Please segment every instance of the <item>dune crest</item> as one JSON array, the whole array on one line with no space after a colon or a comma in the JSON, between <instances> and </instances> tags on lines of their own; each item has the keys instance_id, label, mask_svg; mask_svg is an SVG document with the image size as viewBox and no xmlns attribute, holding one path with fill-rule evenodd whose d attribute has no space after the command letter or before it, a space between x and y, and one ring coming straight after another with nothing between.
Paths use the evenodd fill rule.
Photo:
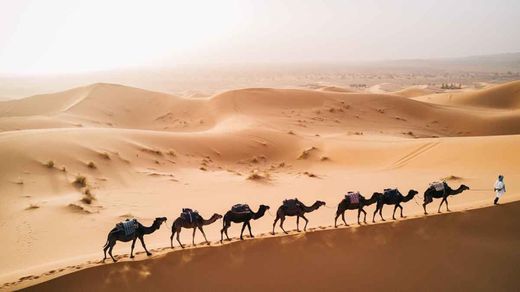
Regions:
<instances>
[{"instance_id":1,"label":"dune crest","mask_svg":"<svg viewBox=\"0 0 520 292\"><path fill-rule=\"evenodd\" d=\"M250 88L226 91L207 98L187 98L120 85L100 83L56 93L34 96L19 100L0 102L0 191L0 231L17 236L6 236L0 254L0 283L15 283L9 289L36 282L61 271L66 274L85 267L79 264L87 260L94 267L102 254L100 249L110 229L123 218L136 217L147 227L156 217L167 217L170 223L178 216L182 208L195 208L207 219L214 213L225 214L233 204L246 203L256 210L259 205L268 205L272 208L252 224L255 236L272 231L273 215L284 199L296 197L307 205L321 199L327 206L308 214L310 231L332 225L337 205L348 191L358 191L367 197L388 187L398 188L404 192L414 188L420 195L403 205L406 216L422 216L421 197L430 182L444 178L455 188L462 184L471 186L469 191L449 199L450 210L466 210L489 205L493 196L492 185L498 173L505 175L509 192L504 198L504 203L520 200L520 157L517 150L520 146L520 116L515 97L518 82L460 94L471 94L471 104L438 104L421 98L442 96L446 93L409 98L427 89L420 87L404 89L400 96L387 85L377 88L378 93L367 91L351 92L319 86L308 89ZM238 258L247 258L252 253L275 255L278 245L294 247L301 255L305 240L311 238L309 248L327 254L327 260L333 260L341 250L344 257L345 242L360 239L354 235L366 229L354 229L311 233L245 243L258 246L246 253L238 252ZM147 247L159 251L169 245L170 227L164 227L146 238ZM388 223L386 227L370 226L364 236L383 242L394 235L388 229L400 228ZM155 259L145 264L155 272L139 274L165 285L162 277L163 261ZM174 267L196 267L187 252L165 256ZM104 273L120 266L135 268L140 265L137 261L86 269L77 275ZM211 249L197 249L193 255L204 253L209 258L220 258L225 250L235 251L237 244L230 244L213 253ZM209 241L220 240L221 221L204 228ZM126 260L129 244L117 243L113 253ZM284 223L289 233L296 233L293 216ZM233 225L229 231L231 237L238 237L240 227ZM182 232L182 242L191 242L191 233ZM385 237L374 237L373 231L382 227ZM492 101L498 92L505 96L495 106ZM390 219L392 207L385 207L383 216ZM62 279L86 280L71 273ZM346 222L354 222L355 214L349 210ZM420 233L424 221L418 219L414 225ZM245 272L244 265L237 263L230 267ZM374 209L374 205L366 207L368 220ZM69 285L57 280L44 285ZM56 248L56 237L67 243ZM317 258L306 260L323 265ZM206 262L199 267L205 269L212 263ZM137 253L136 260L144 258L143 253ZM328 241L329 235L337 239Z\"/></svg>"}]
</instances>

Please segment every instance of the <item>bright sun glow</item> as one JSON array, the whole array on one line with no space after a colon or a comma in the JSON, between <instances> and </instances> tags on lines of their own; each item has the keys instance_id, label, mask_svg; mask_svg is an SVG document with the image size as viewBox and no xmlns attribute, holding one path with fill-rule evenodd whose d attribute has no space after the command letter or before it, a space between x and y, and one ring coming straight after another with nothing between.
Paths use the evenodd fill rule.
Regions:
<instances>
[{"instance_id":1,"label":"bright sun glow","mask_svg":"<svg viewBox=\"0 0 520 292\"><path fill-rule=\"evenodd\" d=\"M27 1L8 5L14 10L10 17L16 18L16 24L8 38L1 40L0 59L1 71L19 73L54 73L72 71L86 71L155 64L159 65L166 59L173 59L182 62L184 57L200 49L204 46L219 41L232 31L234 25L233 12L229 6L221 7L216 0L203 3L192 1L89 1ZM5 27L0 33L9 29Z\"/></svg>"},{"instance_id":2,"label":"bright sun glow","mask_svg":"<svg viewBox=\"0 0 520 292\"><path fill-rule=\"evenodd\" d=\"M520 16L520 0L489 1L411 0L338 0L316 1L288 0L184 0L158 0L154 1L110 0L0 0L0 74L76 72L142 66L170 66L178 64L292 62L332 62L382 59L451 57L520 51Z\"/></svg>"}]
</instances>

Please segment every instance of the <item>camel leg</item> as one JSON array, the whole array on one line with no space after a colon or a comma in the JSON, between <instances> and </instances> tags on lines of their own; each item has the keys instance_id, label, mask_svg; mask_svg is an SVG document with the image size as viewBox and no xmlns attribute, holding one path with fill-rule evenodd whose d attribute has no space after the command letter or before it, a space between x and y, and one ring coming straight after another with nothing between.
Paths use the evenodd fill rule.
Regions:
<instances>
[{"instance_id":1,"label":"camel leg","mask_svg":"<svg viewBox=\"0 0 520 292\"><path fill-rule=\"evenodd\" d=\"M105 261L107 257L106 254L110 244L110 243L107 239L107 241L104 247L103 248L104 253L104 257L102 261L103 262Z\"/></svg>"},{"instance_id":2,"label":"camel leg","mask_svg":"<svg viewBox=\"0 0 520 292\"><path fill-rule=\"evenodd\" d=\"M132 242L131 249L131 251L130 258L134 258L133 251L134 251L135 243L137 239L137 237L135 237Z\"/></svg>"},{"instance_id":3,"label":"camel leg","mask_svg":"<svg viewBox=\"0 0 520 292\"><path fill-rule=\"evenodd\" d=\"M306 222L304 227L304 231L306 231L306 228L308 223L308 219L303 215L301 216L303 220L304 219Z\"/></svg>"},{"instance_id":4,"label":"camel leg","mask_svg":"<svg viewBox=\"0 0 520 292\"><path fill-rule=\"evenodd\" d=\"M438 209L438 213L441 213L440 209L441 209L442 204L445 202L446 198L443 198L441 201L441 202Z\"/></svg>"},{"instance_id":5,"label":"camel leg","mask_svg":"<svg viewBox=\"0 0 520 292\"><path fill-rule=\"evenodd\" d=\"M445 199L446 205L446 209L449 213L450 212L452 211L449 209L447 197Z\"/></svg>"},{"instance_id":6,"label":"camel leg","mask_svg":"<svg viewBox=\"0 0 520 292\"><path fill-rule=\"evenodd\" d=\"M204 227L200 226L198 227L200 231L203 235L206 243L209 245L210 245L210 243L207 239L204 230L203 232L203 228Z\"/></svg>"},{"instance_id":7,"label":"camel leg","mask_svg":"<svg viewBox=\"0 0 520 292\"><path fill-rule=\"evenodd\" d=\"M400 209L401 218L404 218L403 211L403 207L399 204L398 206Z\"/></svg>"},{"instance_id":8,"label":"camel leg","mask_svg":"<svg viewBox=\"0 0 520 292\"><path fill-rule=\"evenodd\" d=\"M376 208L373 214L373 223L375 223L375 217L378 211L378 207L376 205Z\"/></svg>"},{"instance_id":9,"label":"camel leg","mask_svg":"<svg viewBox=\"0 0 520 292\"><path fill-rule=\"evenodd\" d=\"M184 249L184 245L180 242L180 235L182 228L180 229L178 229L176 237L177 242L178 242L182 249L183 247Z\"/></svg>"},{"instance_id":10,"label":"camel leg","mask_svg":"<svg viewBox=\"0 0 520 292\"><path fill-rule=\"evenodd\" d=\"M282 216L280 220L280 226L284 233L287 234L287 231L283 228L283 224L285 220L285 216Z\"/></svg>"},{"instance_id":11,"label":"camel leg","mask_svg":"<svg viewBox=\"0 0 520 292\"><path fill-rule=\"evenodd\" d=\"M224 231L226 236L227 240L230 241L230 239L228 235L228 230L231 224L230 222L226 222L226 227Z\"/></svg>"},{"instance_id":12,"label":"camel leg","mask_svg":"<svg viewBox=\"0 0 520 292\"><path fill-rule=\"evenodd\" d=\"M366 225L367 221L366 223L366 217L367 213L362 207L361 212L365 213L364 214L364 222Z\"/></svg>"},{"instance_id":13,"label":"camel leg","mask_svg":"<svg viewBox=\"0 0 520 292\"><path fill-rule=\"evenodd\" d=\"M241 232L240 235L240 240L243 240L243 233L245 229L246 225L246 222L244 222L242 226Z\"/></svg>"},{"instance_id":14,"label":"camel leg","mask_svg":"<svg viewBox=\"0 0 520 292\"><path fill-rule=\"evenodd\" d=\"M252 234L250 222L249 220L247 223L247 225L250 235L251 238L254 238L253 234Z\"/></svg>"},{"instance_id":15,"label":"camel leg","mask_svg":"<svg viewBox=\"0 0 520 292\"><path fill-rule=\"evenodd\" d=\"M114 243L110 243L110 246L108 252L113 261L113 262L117 262L117 261L114 257L112 253L113 247L115 246L116 242L112 242Z\"/></svg>"},{"instance_id":16,"label":"camel leg","mask_svg":"<svg viewBox=\"0 0 520 292\"><path fill-rule=\"evenodd\" d=\"M385 204L381 205L380 210L379 208L379 213L382 220L383 221L387 221L383 218L382 213L382 212L384 205Z\"/></svg>"},{"instance_id":17,"label":"camel leg","mask_svg":"<svg viewBox=\"0 0 520 292\"><path fill-rule=\"evenodd\" d=\"M428 214L426 210L426 205L427 205L430 203L425 201L422 206L423 206L424 211L424 215L427 215Z\"/></svg>"},{"instance_id":18,"label":"camel leg","mask_svg":"<svg viewBox=\"0 0 520 292\"><path fill-rule=\"evenodd\" d=\"M223 228L221 230L221 239L220 241L222 244L223 240L223 235L225 231L226 235L226 236L229 241L229 237L227 235L227 228L229 227L228 223L229 224L226 220L223 220Z\"/></svg>"},{"instance_id":19,"label":"camel leg","mask_svg":"<svg viewBox=\"0 0 520 292\"><path fill-rule=\"evenodd\" d=\"M339 209L336 213L336 214L334 222L334 227L337 228L337 219L338 219L340 215L340 213Z\"/></svg>"},{"instance_id":20,"label":"camel leg","mask_svg":"<svg viewBox=\"0 0 520 292\"><path fill-rule=\"evenodd\" d=\"M358 225L360 225L360 220L359 220L361 212L362 209L358 208L358 216L357 217Z\"/></svg>"},{"instance_id":21,"label":"camel leg","mask_svg":"<svg viewBox=\"0 0 520 292\"><path fill-rule=\"evenodd\" d=\"M145 243L144 244L144 240L143 236L140 236L139 238L143 247L146 252L147 255L149 256L153 255L147 250Z\"/></svg>"},{"instance_id":22,"label":"camel leg","mask_svg":"<svg viewBox=\"0 0 520 292\"><path fill-rule=\"evenodd\" d=\"M297 232L300 232L299 227L299 220L300 216L298 214L296 220L297 228Z\"/></svg>"},{"instance_id":23,"label":"camel leg","mask_svg":"<svg viewBox=\"0 0 520 292\"><path fill-rule=\"evenodd\" d=\"M344 210L341 215L342 217L342 221L344 222L345 226L349 226L346 221L345 218L345 211L347 210Z\"/></svg>"},{"instance_id":24,"label":"camel leg","mask_svg":"<svg viewBox=\"0 0 520 292\"><path fill-rule=\"evenodd\" d=\"M393 220L396 220L395 215L396 210L398 206L398 205L397 203L394 207L393 213L393 217L392 215Z\"/></svg>"},{"instance_id":25,"label":"camel leg","mask_svg":"<svg viewBox=\"0 0 520 292\"><path fill-rule=\"evenodd\" d=\"M275 233L275 226L278 220L279 220L279 217L278 214L274 221L273 226L272 234L274 235Z\"/></svg>"},{"instance_id":26,"label":"camel leg","mask_svg":"<svg viewBox=\"0 0 520 292\"><path fill-rule=\"evenodd\" d=\"M173 249L174 248L173 245L173 240L175 232L176 232L175 229L172 228L172 233L170 237L171 243L171 248Z\"/></svg>"},{"instance_id":27,"label":"camel leg","mask_svg":"<svg viewBox=\"0 0 520 292\"><path fill-rule=\"evenodd\" d=\"M192 241L192 245L195 246L194 237L195 239L196 228L193 228Z\"/></svg>"}]
</instances>

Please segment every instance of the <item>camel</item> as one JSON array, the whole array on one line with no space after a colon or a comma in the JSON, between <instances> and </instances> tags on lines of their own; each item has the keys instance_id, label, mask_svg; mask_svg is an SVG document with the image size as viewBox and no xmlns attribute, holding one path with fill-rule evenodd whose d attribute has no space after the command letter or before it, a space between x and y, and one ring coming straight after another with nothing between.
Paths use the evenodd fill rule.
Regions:
<instances>
[{"instance_id":1,"label":"camel","mask_svg":"<svg viewBox=\"0 0 520 292\"><path fill-rule=\"evenodd\" d=\"M434 198L442 198L441 202L438 209L438 213L441 213L440 208L445 201L447 211L449 212L447 197L452 195L456 195L470 189L467 185L461 184L458 188L454 190L450 187L444 181L444 191L437 191L434 186L430 186L424 193L424 202L423 204L424 214L427 215L426 206L427 205L432 202Z\"/></svg>"},{"instance_id":2,"label":"camel","mask_svg":"<svg viewBox=\"0 0 520 292\"><path fill-rule=\"evenodd\" d=\"M207 239L204 231L202 226L208 225L213 223L222 217L222 215L214 213L209 220L204 220L201 215L197 216L193 222L189 222L180 216L173 222L172 227L172 235L170 236L171 244L171 248L173 248L173 238L176 232L177 234L176 238L182 249L185 246L180 242L179 237L182 228L189 228L193 229L192 242L193 246L195 246L194 238L197 227L203 235L207 245L211 245Z\"/></svg>"},{"instance_id":3,"label":"camel","mask_svg":"<svg viewBox=\"0 0 520 292\"><path fill-rule=\"evenodd\" d=\"M274 220L272 234L274 234L275 225L279 219L280 221L280 226L284 233L287 234L287 231L283 228L283 224L286 216L297 216L296 220L297 226L297 231L300 232L299 227L299 220L301 216L306 222L304 228L305 232L308 223L308 219L304 215L305 213L309 213L316 210L320 207L325 205L325 202L321 201L317 201L312 205L308 207L296 199L293 200L294 205L295 203L294 207L288 207L285 203L278 208L275 221Z\"/></svg>"},{"instance_id":4,"label":"camel","mask_svg":"<svg viewBox=\"0 0 520 292\"><path fill-rule=\"evenodd\" d=\"M139 239L148 256L152 254L148 251L144 242L144 235L150 234L158 230L163 222L166 222L167 218L165 217L159 217L154 220L153 224L149 227L143 226L141 223L137 222L138 226L133 234L126 235L124 230L116 226L108 233L107 240L103 248L104 254L103 262L106 260L107 256L106 257L107 249L110 256L114 262L118 261L113 257L112 252L113 248L117 241L127 242L132 241L130 258L134 258L133 252L135 244L137 237Z\"/></svg>"},{"instance_id":5,"label":"camel","mask_svg":"<svg viewBox=\"0 0 520 292\"><path fill-rule=\"evenodd\" d=\"M345 220L345 210L358 210L358 214L357 218L358 220L358 224L360 224L360 220L359 220L361 212L365 213L364 214L364 222L366 225L366 217L367 213L363 208L372 204L376 202L377 198L380 193L375 192L371 198L367 200L366 198L359 194L359 203L355 204L350 204L350 196L345 196L345 198L338 204L338 208L336 213L335 222L335 227L337 227L337 220L340 215L342 216L342 220L347 227L348 225Z\"/></svg>"},{"instance_id":6,"label":"camel","mask_svg":"<svg viewBox=\"0 0 520 292\"><path fill-rule=\"evenodd\" d=\"M378 193L377 198L377 202L376 209L373 214L373 223L375 223L375 216L378 211L380 215L383 222L385 220L382 215L382 210L385 204L390 205L395 205L393 212L393 220L396 220L395 215L395 211L399 206L401 213L401 218L403 218L403 208L400 203L411 201L418 192L415 190L411 189L405 197L396 189L394 194L386 192L384 194Z\"/></svg>"},{"instance_id":7,"label":"camel","mask_svg":"<svg viewBox=\"0 0 520 292\"><path fill-rule=\"evenodd\" d=\"M223 234L225 233L227 240L230 240L227 231L230 226L231 226L231 222L238 223L243 223L240 235L240 239L243 240L243 233L246 226L247 226L251 237L255 237L252 234L251 229L250 220L256 220L264 216L265 213L270 207L266 205L261 205L256 213L251 210L246 211L238 213L231 210L226 213L223 218L223 227L221 231L221 243L223 240Z\"/></svg>"}]
</instances>

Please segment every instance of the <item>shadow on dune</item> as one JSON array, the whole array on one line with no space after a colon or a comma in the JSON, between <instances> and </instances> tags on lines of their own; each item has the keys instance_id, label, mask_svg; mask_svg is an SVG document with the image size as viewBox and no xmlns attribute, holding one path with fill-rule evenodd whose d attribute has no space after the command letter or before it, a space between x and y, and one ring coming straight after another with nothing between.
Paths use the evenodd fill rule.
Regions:
<instances>
[{"instance_id":1,"label":"shadow on dune","mask_svg":"<svg viewBox=\"0 0 520 292\"><path fill-rule=\"evenodd\" d=\"M167 290L198 291L230 291L241 290L246 286L248 291L258 291L270 289L306 291L320 289L329 291L390 289L403 291L430 290L514 290L519 287L520 235L518 231L518 213L520 209L520 202L469 211L412 219L396 223L371 225L353 229L328 230L291 236L263 238L208 248L193 249L171 253L149 260L102 265L75 272L28 288L29 291L91 291L114 290L146 291Z\"/></svg>"}]
</instances>

